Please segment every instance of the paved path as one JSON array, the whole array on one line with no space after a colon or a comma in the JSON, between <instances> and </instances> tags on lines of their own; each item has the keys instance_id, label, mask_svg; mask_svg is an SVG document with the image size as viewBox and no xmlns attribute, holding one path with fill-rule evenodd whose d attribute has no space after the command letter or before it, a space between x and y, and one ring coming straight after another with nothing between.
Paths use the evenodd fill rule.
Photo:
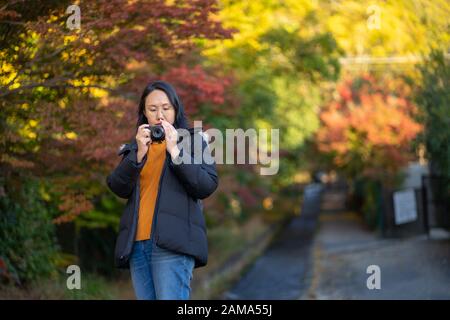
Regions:
<instances>
[{"instance_id":1,"label":"paved path","mask_svg":"<svg viewBox=\"0 0 450 320\"><path fill-rule=\"evenodd\" d=\"M301 214L293 219L243 277L224 295L225 299L411 299L450 299L450 236L429 239L425 236L419 236L402 239L384 239L367 229L360 216L345 209L345 190L337 188L327 188L322 193L317 185L311 185L306 188ZM368 290L367 285L367 266L377 265L381 272L381 289Z\"/></svg>"},{"instance_id":2,"label":"paved path","mask_svg":"<svg viewBox=\"0 0 450 320\"><path fill-rule=\"evenodd\" d=\"M346 211L343 205L345 196L344 192L326 192L323 196L322 210L319 220L319 228L314 240L314 275L308 293L301 298L312 299L450 299L450 239L440 238L429 239L425 236L419 236L401 239L382 239L366 228L359 215ZM371 275L366 272L369 265L378 265L381 272L381 289L368 290L367 285L367 278Z\"/></svg>"},{"instance_id":3,"label":"paved path","mask_svg":"<svg viewBox=\"0 0 450 320\"><path fill-rule=\"evenodd\" d=\"M309 264L313 239L318 215L320 207L320 198L322 186L318 184L310 184L305 189L303 204L300 215L292 219L286 227L273 242L262 256L258 258L251 268L235 286L223 296L226 299L297 299L301 297L307 289L309 284L308 277Z\"/></svg>"}]
</instances>

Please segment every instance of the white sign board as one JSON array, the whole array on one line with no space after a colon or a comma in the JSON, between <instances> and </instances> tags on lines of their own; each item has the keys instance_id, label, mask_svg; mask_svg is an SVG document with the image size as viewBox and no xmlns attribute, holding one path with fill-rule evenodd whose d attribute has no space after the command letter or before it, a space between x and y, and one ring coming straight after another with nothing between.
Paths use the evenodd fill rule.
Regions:
<instances>
[{"instance_id":1,"label":"white sign board","mask_svg":"<svg viewBox=\"0 0 450 320\"><path fill-rule=\"evenodd\" d=\"M416 202L414 189L406 189L408 190L399 191L394 193L394 200L395 222L397 225L415 221L418 217L417 213Z\"/></svg>"}]
</instances>

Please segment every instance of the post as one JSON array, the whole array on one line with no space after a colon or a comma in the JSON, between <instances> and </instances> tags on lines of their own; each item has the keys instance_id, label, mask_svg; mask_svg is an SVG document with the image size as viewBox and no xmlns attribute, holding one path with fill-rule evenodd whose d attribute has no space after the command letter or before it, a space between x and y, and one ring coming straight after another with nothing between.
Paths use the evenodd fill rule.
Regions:
<instances>
[{"instance_id":1,"label":"post","mask_svg":"<svg viewBox=\"0 0 450 320\"><path fill-rule=\"evenodd\" d=\"M428 215L428 200L426 182L426 175L422 175L422 204L424 217L423 222L424 220L424 226L427 236L428 239L430 239L430 233Z\"/></svg>"}]
</instances>

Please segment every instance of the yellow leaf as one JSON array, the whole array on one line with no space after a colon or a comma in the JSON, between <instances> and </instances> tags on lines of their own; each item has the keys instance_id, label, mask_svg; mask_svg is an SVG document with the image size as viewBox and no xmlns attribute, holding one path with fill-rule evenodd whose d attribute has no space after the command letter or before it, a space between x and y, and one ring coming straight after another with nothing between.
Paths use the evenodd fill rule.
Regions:
<instances>
[{"instance_id":1,"label":"yellow leaf","mask_svg":"<svg viewBox=\"0 0 450 320\"><path fill-rule=\"evenodd\" d=\"M265 199L264 197L263 204L262 202L264 209L269 210L271 210L273 207L273 199L270 197L266 197Z\"/></svg>"},{"instance_id":2,"label":"yellow leaf","mask_svg":"<svg viewBox=\"0 0 450 320\"><path fill-rule=\"evenodd\" d=\"M75 140L77 138L77 134L75 132L71 131L72 132L68 132L65 134L66 138L67 138L71 140Z\"/></svg>"},{"instance_id":3,"label":"yellow leaf","mask_svg":"<svg viewBox=\"0 0 450 320\"><path fill-rule=\"evenodd\" d=\"M19 82L15 82L15 83L9 86L10 91L11 90L19 88L21 86Z\"/></svg>"},{"instance_id":4,"label":"yellow leaf","mask_svg":"<svg viewBox=\"0 0 450 320\"><path fill-rule=\"evenodd\" d=\"M69 59L69 54L67 52L63 52L62 54L62 58L65 62L66 61Z\"/></svg>"},{"instance_id":5,"label":"yellow leaf","mask_svg":"<svg viewBox=\"0 0 450 320\"><path fill-rule=\"evenodd\" d=\"M97 88L89 88L89 90L92 96L96 98L102 98L107 96L108 94L109 93L105 90Z\"/></svg>"}]
</instances>

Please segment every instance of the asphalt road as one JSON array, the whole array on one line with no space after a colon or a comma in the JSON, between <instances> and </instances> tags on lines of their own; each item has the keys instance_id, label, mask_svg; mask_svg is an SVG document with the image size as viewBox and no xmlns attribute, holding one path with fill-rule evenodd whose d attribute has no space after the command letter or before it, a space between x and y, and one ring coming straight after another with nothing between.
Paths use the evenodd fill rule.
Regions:
<instances>
[{"instance_id":1,"label":"asphalt road","mask_svg":"<svg viewBox=\"0 0 450 320\"><path fill-rule=\"evenodd\" d=\"M303 204L299 215L292 219L268 248L263 255L258 258L249 270L232 289L225 293L224 298L232 300L239 299L272 299L276 300L285 299L298 299L305 293L309 286L309 282L310 272L307 270L312 270L310 263L312 244L318 216L320 209L320 201L322 186L318 184L311 184L305 188Z\"/></svg>"},{"instance_id":2,"label":"asphalt road","mask_svg":"<svg viewBox=\"0 0 450 320\"><path fill-rule=\"evenodd\" d=\"M450 299L450 233L440 233L439 237L428 238L422 235L399 239L384 239L366 227L360 215L345 209L345 190L337 188L328 188L322 191L318 185L311 185L306 188L301 214L294 218L290 222L263 254L259 257L246 274L224 295L224 299L252 299L256 300L275 299ZM374 273L368 273L368 266L378 266L380 273L380 288L368 289L367 280Z\"/></svg>"}]
</instances>

